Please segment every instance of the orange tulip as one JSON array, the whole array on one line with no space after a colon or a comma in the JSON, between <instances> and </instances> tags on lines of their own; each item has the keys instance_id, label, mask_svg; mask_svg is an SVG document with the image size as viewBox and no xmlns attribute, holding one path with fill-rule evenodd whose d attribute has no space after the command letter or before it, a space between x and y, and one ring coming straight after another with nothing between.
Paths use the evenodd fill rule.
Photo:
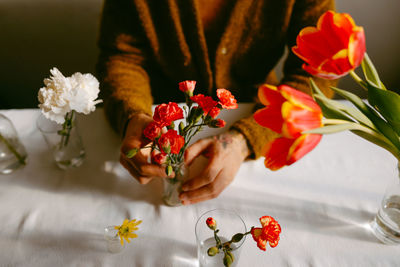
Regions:
<instances>
[{"instance_id":1,"label":"orange tulip","mask_svg":"<svg viewBox=\"0 0 400 267\"><path fill-rule=\"evenodd\" d=\"M287 138L296 138L300 136L301 132L312 129L317 128L322 126L322 113L320 108L316 102L308 95L286 85L281 85L277 87L269 85L263 85L259 88L258 95L260 100L266 107L257 111L254 115L254 118L258 124L264 127L269 128Z\"/></svg>"},{"instance_id":2,"label":"orange tulip","mask_svg":"<svg viewBox=\"0 0 400 267\"><path fill-rule=\"evenodd\" d=\"M307 27L302 30L297 37L297 46L292 47L292 51L306 63L301 67L311 74L326 79L335 79L345 75L360 65L366 51L364 31L362 27L356 25L349 14L342 13L342 14L331 11L326 11L319 19L316 27Z\"/></svg>"},{"instance_id":3,"label":"orange tulip","mask_svg":"<svg viewBox=\"0 0 400 267\"><path fill-rule=\"evenodd\" d=\"M267 144L264 149L265 160L264 163L266 167L274 171L279 169L287 165L290 165L302 158L306 154L310 151L321 141L322 135L316 134L305 134L295 139L287 138L284 137L278 138Z\"/></svg>"}]
</instances>

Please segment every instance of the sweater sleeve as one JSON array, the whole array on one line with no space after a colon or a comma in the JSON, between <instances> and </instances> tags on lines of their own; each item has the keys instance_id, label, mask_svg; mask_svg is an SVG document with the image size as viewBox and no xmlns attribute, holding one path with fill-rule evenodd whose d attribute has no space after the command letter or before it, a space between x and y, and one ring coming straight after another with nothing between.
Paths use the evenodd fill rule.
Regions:
<instances>
[{"instance_id":1,"label":"sweater sleeve","mask_svg":"<svg viewBox=\"0 0 400 267\"><path fill-rule=\"evenodd\" d=\"M142 112L151 115L151 106L153 101L151 93L149 77L145 69L147 49L147 44L145 40L143 31L140 26L137 13L131 1L123 0L105 0L101 21L100 32L98 43L100 49L100 53L97 65L97 72L100 80L101 88L101 96L104 101L104 109L107 117L111 125L119 134L123 135L125 128L127 122L132 115L138 112Z\"/></svg>"},{"instance_id":2,"label":"sweater sleeve","mask_svg":"<svg viewBox=\"0 0 400 267\"><path fill-rule=\"evenodd\" d=\"M289 52L285 62L283 72L284 76L280 83L285 84L304 92L310 94L311 90L309 86L309 78L311 75L304 71L301 67L303 63L290 49L296 44L296 38L301 29L308 26L315 26L320 16L328 10L334 9L334 0L297 0L293 8L287 36L287 45ZM249 147L252 152L250 158L255 159L263 155L263 151L266 144L272 141L280 135L267 128L265 128L257 124L252 116L247 118L237 121L231 128L240 132L246 137ZM335 85L337 81L332 81L324 80L313 76L314 80L321 89L328 97L332 97L333 93L329 86ZM263 107L257 99L256 109Z\"/></svg>"}]
</instances>

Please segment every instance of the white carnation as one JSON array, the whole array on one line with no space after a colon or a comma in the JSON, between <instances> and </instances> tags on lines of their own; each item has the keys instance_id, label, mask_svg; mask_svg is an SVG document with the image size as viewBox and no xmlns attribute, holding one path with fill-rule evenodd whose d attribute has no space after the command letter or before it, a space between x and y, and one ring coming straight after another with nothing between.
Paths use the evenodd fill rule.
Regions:
<instances>
[{"instance_id":1,"label":"white carnation","mask_svg":"<svg viewBox=\"0 0 400 267\"><path fill-rule=\"evenodd\" d=\"M99 83L93 75L87 74L76 73L69 77L64 77L60 71L56 68L50 70L52 76L48 79L44 79L45 86L39 90L38 98L40 103L39 105L45 117L61 124L65 121L64 116L69 112L73 110L80 113L88 114L95 110L95 105L102 102L102 100L96 100L99 93Z\"/></svg>"},{"instance_id":2,"label":"white carnation","mask_svg":"<svg viewBox=\"0 0 400 267\"><path fill-rule=\"evenodd\" d=\"M72 90L69 92L68 97L69 103L71 110L74 110L80 113L88 114L95 110L95 105L102 102L102 100L95 100L98 96L99 92L99 83L93 75L89 74L82 74L78 72L78 73L73 74L70 78L72 86Z\"/></svg>"},{"instance_id":3,"label":"white carnation","mask_svg":"<svg viewBox=\"0 0 400 267\"><path fill-rule=\"evenodd\" d=\"M46 118L50 119L60 124L64 122L64 118L66 114L70 109L68 101L66 97L68 91L72 90L71 80L67 78L62 75L62 73L56 68L52 68L50 72L52 76L49 78L44 79L45 86L39 90L38 99L40 103L39 107Z\"/></svg>"}]
</instances>

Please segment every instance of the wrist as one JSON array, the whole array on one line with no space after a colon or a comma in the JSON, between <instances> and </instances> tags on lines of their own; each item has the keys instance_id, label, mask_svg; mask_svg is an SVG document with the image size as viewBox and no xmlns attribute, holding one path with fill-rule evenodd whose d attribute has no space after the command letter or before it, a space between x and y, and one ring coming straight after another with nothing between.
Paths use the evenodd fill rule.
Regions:
<instances>
[{"instance_id":1,"label":"wrist","mask_svg":"<svg viewBox=\"0 0 400 267\"><path fill-rule=\"evenodd\" d=\"M248 144L248 142L245 136L240 132L236 130L232 129L227 132L232 136L233 140L239 145L241 155L243 156L243 159L247 159L251 154L252 152Z\"/></svg>"}]
</instances>

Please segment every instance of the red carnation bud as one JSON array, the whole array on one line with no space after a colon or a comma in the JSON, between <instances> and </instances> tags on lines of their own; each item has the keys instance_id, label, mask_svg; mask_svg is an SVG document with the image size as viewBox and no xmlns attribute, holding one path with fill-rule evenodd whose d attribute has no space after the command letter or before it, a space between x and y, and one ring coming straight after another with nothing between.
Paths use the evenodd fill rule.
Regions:
<instances>
[{"instance_id":1,"label":"red carnation bud","mask_svg":"<svg viewBox=\"0 0 400 267\"><path fill-rule=\"evenodd\" d=\"M179 85L179 89L186 94L190 96L193 96L193 92L195 88L196 82L197 81L185 80L187 81L180 82Z\"/></svg>"},{"instance_id":2,"label":"red carnation bud","mask_svg":"<svg viewBox=\"0 0 400 267\"><path fill-rule=\"evenodd\" d=\"M217 226L217 224L214 218L210 217L208 219L207 217L206 223L209 228L213 230L215 230Z\"/></svg>"},{"instance_id":3,"label":"red carnation bud","mask_svg":"<svg viewBox=\"0 0 400 267\"><path fill-rule=\"evenodd\" d=\"M227 123L223 120L221 119L217 119L212 121L211 120L210 127L217 128L223 128L226 124Z\"/></svg>"}]
</instances>

